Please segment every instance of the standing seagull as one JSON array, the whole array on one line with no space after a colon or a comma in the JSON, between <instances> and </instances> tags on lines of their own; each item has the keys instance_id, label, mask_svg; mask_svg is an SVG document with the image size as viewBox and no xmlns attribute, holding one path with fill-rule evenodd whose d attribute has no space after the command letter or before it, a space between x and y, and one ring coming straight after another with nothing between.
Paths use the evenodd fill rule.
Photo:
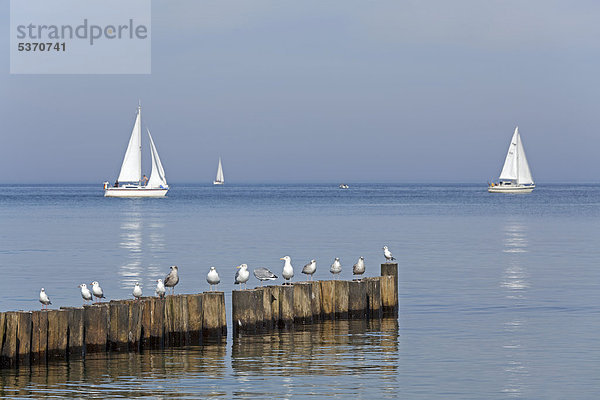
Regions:
<instances>
[{"instance_id":1,"label":"standing seagull","mask_svg":"<svg viewBox=\"0 0 600 400\"><path fill-rule=\"evenodd\" d=\"M88 289L86 284L84 283L82 284L81 284L77 287L81 288L81 295L85 302L93 300L92 299L92 294L90 290Z\"/></svg>"},{"instance_id":2,"label":"standing seagull","mask_svg":"<svg viewBox=\"0 0 600 400\"><path fill-rule=\"evenodd\" d=\"M307 274L310 278L311 282L312 281L312 277L316 270L316 260L314 259L312 259L309 263L304 266L302 270L302 273Z\"/></svg>"},{"instance_id":3,"label":"standing seagull","mask_svg":"<svg viewBox=\"0 0 600 400\"><path fill-rule=\"evenodd\" d=\"M52 304L47 294L46 293L44 288L41 288L41 290L39 294L39 300L41 304L42 302L42 308L43 310L45 305L46 309L48 305L51 304Z\"/></svg>"},{"instance_id":4,"label":"standing seagull","mask_svg":"<svg viewBox=\"0 0 600 400\"><path fill-rule=\"evenodd\" d=\"M213 291L213 285L215 286L219 284L220 282L220 278L214 266L211 266L206 278L209 285L210 290Z\"/></svg>"},{"instance_id":5,"label":"standing seagull","mask_svg":"<svg viewBox=\"0 0 600 400\"><path fill-rule=\"evenodd\" d=\"M160 298L164 298L166 290L162 279L157 279L157 283L155 291L155 294Z\"/></svg>"},{"instance_id":6,"label":"standing seagull","mask_svg":"<svg viewBox=\"0 0 600 400\"><path fill-rule=\"evenodd\" d=\"M356 264L354 264L353 269L353 275L362 275L365 271L364 257L362 255L358 260Z\"/></svg>"},{"instance_id":7,"label":"standing seagull","mask_svg":"<svg viewBox=\"0 0 600 400\"><path fill-rule=\"evenodd\" d=\"M142 297L142 289L139 284L139 282L136 282L132 293L136 300L136 301L139 300L140 297Z\"/></svg>"},{"instance_id":8,"label":"standing seagull","mask_svg":"<svg viewBox=\"0 0 600 400\"><path fill-rule=\"evenodd\" d=\"M96 297L98 299L106 298L105 297L102 289L97 281L95 281L91 283L92 285L92 292L95 298ZM100 300L99 300L100 302L102 301Z\"/></svg>"},{"instance_id":9,"label":"standing seagull","mask_svg":"<svg viewBox=\"0 0 600 400\"><path fill-rule=\"evenodd\" d=\"M333 263L330 268L330 272L336 276L341 272L342 268L339 258L336 257Z\"/></svg>"},{"instance_id":10,"label":"standing seagull","mask_svg":"<svg viewBox=\"0 0 600 400\"><path fill-rule=\"evenodd\" d=\"M383 249L384 253L384 257L385 257L387 262L394 260L396 260L392 255L392 254L386 245L385 247L384 245Z\"/></svg>"},{"instance_id":11,"label":"standing seagull","mask_svg":"<svg viewBox=\"0 0 600 400\"><path fill-rule=\"evenodd\" d=\"M291 284L291 279L294 276L293 267L291 263L291 257L289 256L285 256L281 258L280 259L280 260L284 260L284 265L283 269L282 274L285 280L290 282L286 282L283 284Z\"/></svg>"},{"instance_id":12,"label":"standing seagull","mask_svg":"<svg viewBox=\"0 0 600 400\"><path fill-rule=\"evenodd\" d=\"M261 285L262 287L262 282L276 279L279 278L268 269L264 267L259 267L255 269L254 269L253 273L256 278L261 281Z\"/></svg>"},{"instance_id":13,"label":"standing seagull","mask_svg":"<svg viewBox=\"0 0 600 400\"><path fill-rule=\"evenodd\" d=\"M178 267L176 266L172 266L170 267L170 271L169 273L164 280L164 286L167 287L171 287L172 289L172 295L174 295L174 289L175 285L177 285L179 281L178 272Z\"/></svg>"},{"instance_id":14,"label":"standing seagull","mask_svg":"<svg viewBox=\"0 0 600 400\"><path fill-rule=\"evenodd\" d=\"M246 288L246 283L249 279L249 271L247 270L247 266L246 264L242 264L236 267L238 270L235 275L235 279L234 284L244 284L244 288Z\"/></svg>"}]
</instances>

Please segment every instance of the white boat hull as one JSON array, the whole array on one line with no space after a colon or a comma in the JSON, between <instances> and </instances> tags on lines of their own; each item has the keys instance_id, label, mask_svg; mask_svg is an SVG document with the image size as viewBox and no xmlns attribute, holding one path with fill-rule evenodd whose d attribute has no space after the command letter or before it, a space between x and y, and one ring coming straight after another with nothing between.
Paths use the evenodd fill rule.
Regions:
<instances>
[{"instance_id":1,"label":"white boat hull","mask_svg":"<svg viewBox=\"0 0 600 400\"><path fill-rule=\"evenodd\" d=\"M105 189L104 197L109 197L164 197L168 191L168 189L159 188L153 189L142 187L128 187L130 188L121 187L117 188L113 187Z\"/></svg>"},{"instance_id":2,"label":"white boat hull","mask_svg":"<svg viewBox=\"0 0 600 400\"><path fill-rule=\"evenodd\" d=\"M531 193L534 189L536 185L526 186L510 186L497 185L493 186L488 186L488 193L507 193L520 194Z\"/></svg>"},{"instance_id":3,"label":"white boat hull","mask_svg":"<svg viewBox=\"0 0 600 400\"><path fill-rule=\"evenodd\" d=\"M225 182L217 181L213 181L213 184L216 185L223 185L224 183Z\"/></svg>"}]
</instances>

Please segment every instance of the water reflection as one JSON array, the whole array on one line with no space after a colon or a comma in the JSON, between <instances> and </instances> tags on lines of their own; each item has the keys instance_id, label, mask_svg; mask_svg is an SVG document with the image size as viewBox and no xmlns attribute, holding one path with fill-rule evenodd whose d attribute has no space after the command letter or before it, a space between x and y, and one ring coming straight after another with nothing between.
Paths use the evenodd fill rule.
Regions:
<instances>
[{"instance_id":1,"label":"water reflection","mask_svg":"<svg viewBox=\"0 0 600 400\"><path fill-rule=\"evenodd\" d=\"M529 274L527 269L528 249L527 227L521 222L511 221L505 227L504 249L503 247L505 266L500 286L504 291L505 297L509 302L509 307L520 307L527 299L527 291L530 287ZM506 359L503 369L505 374L505 379L502 392L509 397L516 398L523 397L528 369L524 361L526 357L523 339L527 327L526 320L517 316L516 313L511 313L511 318L503 324L504 340L502 346Z\"/></svg>"},{"instance_id":2,"label":"water reflection","mask_svg":"<svg viewBox=\"0 0 600 400\"><path fill-rule=\"evenodd\" d=\"M302 329L236 338L233 342L133 353L88 354L85 359L53 362L47 365L24 366L15 370L0 370L0 397L36 398L53 397L85 398L202 398L209 397L232 398L287 398L300 394L308 398L340 397L349 398L398 398L398 319L385 319L380 321L332 321L307 326Z\"/></svg>"},{"instance_id":3,"label":"water reflection","mask_svg":"<svg viewBox=\"0 0 600 400\"><path fill-rule=\"evenodd\" d=\"M164 232L165 226L160 217L152 213L152 209L144 207L144 199L129 199L122 211L120 228L119 247L125 251L125 263L119 267L120 283L122 289L131 289L136 282L140 282L144 287L144 282L148 282L148 287L153 287L156 279L164 277L165 267L157 264L154 260L157 255L165 252L166 246ZM147 267L143 267L144 263Z\"/></svg>"}]
</instances>

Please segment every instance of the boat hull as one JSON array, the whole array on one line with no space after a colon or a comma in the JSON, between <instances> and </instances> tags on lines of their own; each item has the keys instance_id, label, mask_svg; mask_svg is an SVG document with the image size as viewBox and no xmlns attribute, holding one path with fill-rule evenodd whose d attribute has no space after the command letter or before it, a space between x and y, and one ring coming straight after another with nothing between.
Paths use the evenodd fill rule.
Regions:
<instances>
[{"instance_id":1,"label":"boat hull","mask_svg":"<svg viewBox=\"0 0 600 400\"><path fill-rule=\"evenodd\" d=\"M531 193L534 189L536 185L528 186L506 186L499 185L495 186L488 186L488 193L503 193L522 194Z\"/></svg>"},{"instance_id":2,"label":"boat hull","mask_svg":"<svg viewBox=\"0 0 600 400\"><path fill-rule=\"evenodd\" d=\"M106 189L104 195L106 197L164 197L168 191L168 189L159 188L155 189L145 188L142 187L138 188L121 188L123 187L116 188L112 187Z\"/></svg>"},{"instance_id":3,"label":"boat hull","mask_svg":"<svg viewBox=\"0 0 600 400\"><path fill-rule=\"evenodd\" d=\"M224 183L225 182L217 181L213 181L213 185L223 185Z\"/></svg>"}]
</instances>

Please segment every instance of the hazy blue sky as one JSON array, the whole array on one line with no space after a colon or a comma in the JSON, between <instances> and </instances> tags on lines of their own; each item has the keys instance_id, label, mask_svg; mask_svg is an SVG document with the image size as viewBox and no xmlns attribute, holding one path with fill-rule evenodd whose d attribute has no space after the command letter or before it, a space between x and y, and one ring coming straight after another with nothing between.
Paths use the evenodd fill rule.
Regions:
<instances>
[{"instance_id":1,"label":"hazy blue sky","mask_svg":"<svg viewBox=\"0 0 600 400\"><path fill-rule=\"evenodd\" d=\"M154 1L152 7L152 75L125 76L9 75L9 40L0 40L0 182L99 182L116 179L128 139L138 99L142 100L144 123L151 129L170 182L209 182L214 178L218 156L222 156L226 179L232 182L484 182L498 177L512 132L518 123L536 182L599 182L600 170L600 1L467 1L332 1L230 0ZM0 29L8 36L9 1L0 0Z\"/></svg>"}]
</instances>

